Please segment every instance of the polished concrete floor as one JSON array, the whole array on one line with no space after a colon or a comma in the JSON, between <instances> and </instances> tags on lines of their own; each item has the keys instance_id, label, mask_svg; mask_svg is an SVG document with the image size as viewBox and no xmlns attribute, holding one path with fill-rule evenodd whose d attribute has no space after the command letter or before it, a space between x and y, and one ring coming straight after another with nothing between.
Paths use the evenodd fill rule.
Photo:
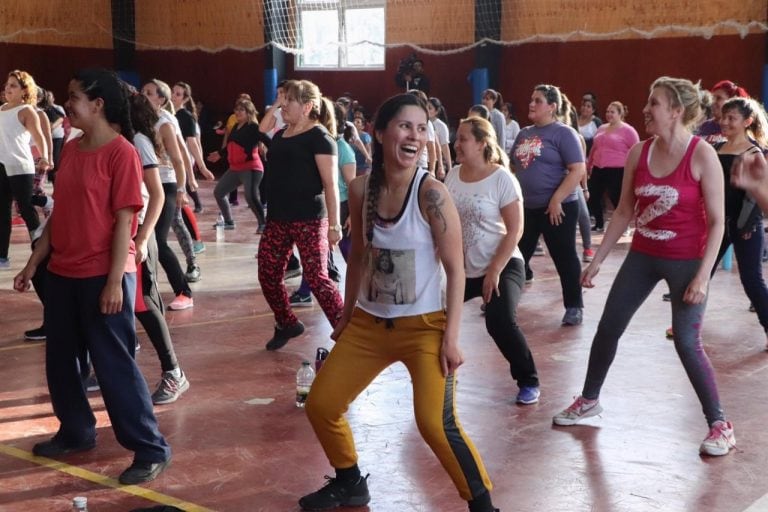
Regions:
<instances>
[{"instance_id":1,"label":"polished concrete floor","mask_svg":"<svg viewBox=\"0 0 768 512\"><path fill-rule=\"evenodd\" d=\"M585 425L566 428L552 426L550 418L580 392L590 343L609 287L628 246L628 237L604 264L595 289L585 291L585 320L580 327L561 327L562 306L559 285L549 256L533 259L536 280L527 287L518 313L538 365L542 386L541 402L530 406L514 405L515 387L505 363L486 332L477 299L465 305L462 323L462 348L467 359L459 374L458 403L462 423L477 445L494 482L494 502L505 512L748 512L768 511L768 385L768 360L763 333L741 289L736 271L720 271L713 280L704 332L707 351L716 368L722 401L736 429L738 448L725 458L702 458L697 449L707 430L701 410L665 331L670 321L669 304L660 300L665 288L661 283L627 329L601 397L605 412ZM169 503L187 511L297 511L296 498L321 486L330 469L301 409L294 406L294 377L302 359L311 358L318 346L331 347L330 327L317 306L297 310L308 331L276 353L263 349L273 330L273 319L259 289L254 256L258 246L255 220L245 206L236 207L237 230L226 232L226 241L217 243L211 225L216 215L210 184L203 185L206 210L199 219L207 249L200 257L202 280L194 285L195 308L166 314L179 358L192 386L178 402L155 408L162 430L174 450L173 465L155 481L143 486L120 486L114 479L131 461L131 454L117 444L98 393L91 395L100 426L97 449L54 461L31 456L32 445L51 436L58 428L48 398L44 369L44 344L23 342L22 331L39 326L41 310L34 293L19 294L11 290L11 279L27 259L28 245L23 227L13 229L12 270L0 272L0 511L68 511L74 496L88 496L90 512L123 511ZM355 402L349 412L360 454L360 466L369 476L372 501L366 510L380 512L455 512L467 510L445 473L421 440L413 420L409 376L402 365L387 369ZM152 389L160 377L159 363L150 343L140 331L142 348L137 358ZM170 301L170 289L165 281L160 286Z\"/></svg>"}]
</instances>

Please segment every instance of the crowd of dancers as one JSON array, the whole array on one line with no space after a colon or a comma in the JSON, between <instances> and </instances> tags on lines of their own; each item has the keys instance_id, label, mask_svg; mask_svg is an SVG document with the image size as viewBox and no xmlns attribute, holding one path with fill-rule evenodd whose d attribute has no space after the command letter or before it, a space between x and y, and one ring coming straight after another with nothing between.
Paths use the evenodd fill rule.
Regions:
<instances>
[{"instance_id":1,"label":"crowd of dancers","mask_svg":"<svg viewBox=\"0 0 768 512\"><path fill-rule=\"evenodd\" d=\"M567 427L602 412L599 395L621 336L639 307L662 279L669 287L674 345L704 411L708 433L699 450L706 456L725 456L735 445L734 430L719 399L714 371L702 344L702 325L712 273L728 247L733 246L743 287L763 329L768 331L768 292L762 276L763 237L762 208L768 207L767 120L761 105L729 80L716 83L710 92L686 79L662 77L652 83L643 113L645 140L625 120L627 106L611 100L602 123L595 94L583 94L579 112L558 87L542 83L531 92L526 122L519 123L498 91L488 89L452 132L442 101L416 89L391 97L379 106L373 118L347 94L332 102L309 80L281 81L276 100L259 122L256 106L246 94L236 100L221 146L205 155L198 115L189 84L151 79L138 91L107 70L87 69L74 74L63 111L21 70L8 74L0 114L0 265L7 269L13 201L30 234L32 254L13 282L19 292L34 287L44 306L42 327L25 332L28 339L46 339L46 373L53 409L61 426L52 438L34 445L34 454L53 458L95 448L95 419L87 398L88 387L99 385L118 443L134 453L134 462L118 478L124 485L152 481L170 464L171 450L159 428L152 405L175 402L191 385L176 356L157 284L157 262L165 271L174 295L169 311L195 307L190 283L202 278L195 255L204 249L194 212L202 210L195 173L214 180L206 163L227 162L214 190L221 229L236 229L230 205L231 193L243 185L246 201L258 223L258 279L276 324L266 350L278 350L306 330L292 308L317 301L333 329L335 343L306 400L306 414L335 473L322 488L298 500L304 511L366 505L371 500L345 413L350 403L391 363L402 362L412 377L415 415L419 430L472 512L492 512L491 483L481 457L459 423L455 407L455 373L465 360L458 341L463 302L481 296L487 331L508 363L518 388L515 401L523 406L538 402L542 391L533 355L516 313L525 287L534 277L531 263L543 240L561 283L565 327L583 323L582 287L593 287L602 263L623 235L633 232L631 246L612 286L592 343L583 390L571 405L553 416L554 424ZM140 320L160 360L163 375L152 393L135 361L136 337L134 316ZM334 280L333 246L339 245L347 268L343 295ZM285 273L296 267L295 249L304 272L301 289L288 293ZM166 240L172 227L186 259L186 272ZM604 233L598 249L592 249L591 232ZM608 222L604 213L606 198L614 205ZM52 198L42 185L46 174L52 183ZM45 208L42 223L35 205ZM577 252L577 226L583 253Z\"/></svg>"}]
</instances>

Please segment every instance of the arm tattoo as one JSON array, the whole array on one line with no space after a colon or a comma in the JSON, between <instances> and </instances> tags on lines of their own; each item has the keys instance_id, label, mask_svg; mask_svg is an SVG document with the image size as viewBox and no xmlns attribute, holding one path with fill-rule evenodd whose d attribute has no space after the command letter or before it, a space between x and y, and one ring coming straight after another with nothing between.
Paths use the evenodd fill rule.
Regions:
<instances>
[{"instance_id":1,"label":"arm tattoo","mask_svg":"<svg viewBox=\"0 0 768 512\"><path fill-rule=\"evenodd\" d=\"M434 220L442 222L442 232L447 233L447 222L442 210L442 207L445 203L440 193L437 190L431 189L426 191L425 195L425 199L427 203L427 212Z\"/></svg>"}]
</instances>

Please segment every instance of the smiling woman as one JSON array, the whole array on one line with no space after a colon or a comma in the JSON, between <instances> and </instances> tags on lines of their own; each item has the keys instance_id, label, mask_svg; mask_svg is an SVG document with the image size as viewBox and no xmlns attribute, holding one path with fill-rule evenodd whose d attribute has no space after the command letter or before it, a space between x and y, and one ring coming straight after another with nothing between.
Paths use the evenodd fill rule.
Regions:
<instances>
[{"instance_id":1,"label":"smiling woman","mask_svg":"<svg viewBox=\"0 0 768 512\"><path fill-rule=\"evenodd\" d=\"M331 336L337 342L314 383L306 404L306 412L336 474L325 487L298 500L303 510L326 510L344 506L365 506L370 500L366 477L361 476L351 430L343 415L352 401L384 368L397 361L404 363L412 377L416 419L421 434L452 479L461 497L469 503L470 512L494 512L490 481L479 455L456 419L455 398L455 372L464 360L457 341L465 285L459 216L445 186L418 165L418 155L426 142L427 103L417 96L406 94L392 97L383 103L375 118L372 172L353 181L349 191L352 246L348 261L343 315ZM445 268L447 283L445 300L442 293L441 267Z\"/></svg>"},{"instance_id":2,"label":"smiling woman","mask_svg":"<svg viewBox=\"0 0 768 512\"><path fill-rule=\"evenodd\" d=\"M700 446L700 453L712 456L726 455L735 445L733 426L727 420L720 403L713 368L704 350L701 335L710 274L723 236L723 178L714 149L689 131L701 113L699 87L684 79L662 77L653 82L644 111L647 131L651 138L634 146L628 156L620 201L593 261L582 273L582 285L591 288L602 263L632 218L636 217L636 229L630 250L611 288L591 349L588 368L582 393L571 406L554 416L553 423L564 426L573 425L602 411L598 397L617 350L618 342L633 316L659 281L665 280L670 289L675 347L703 409L709 433Z\"/></svg>"}]
</instances>

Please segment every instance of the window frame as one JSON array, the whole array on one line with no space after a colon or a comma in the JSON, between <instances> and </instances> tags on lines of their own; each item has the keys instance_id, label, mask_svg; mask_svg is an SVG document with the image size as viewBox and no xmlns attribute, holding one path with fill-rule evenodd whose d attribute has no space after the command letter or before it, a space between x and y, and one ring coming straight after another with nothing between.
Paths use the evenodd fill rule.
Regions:
<instances>
[{"instance_id":1,"label":"window frame","mask_svg":"<svg viewBox=\"0 0 768 512\"><path fill-rule=\"evenodd\" d=\"M297 29L297 41L300 47L304 49L302 18L303 13L309 11L335 11L338 23L338 40L346 42L347 33L346 26L346 15L349 10L380 8L384 22L384 45L386 41L386 0L296 0L295 16ZM386 52L383 46L382 51L382 59L380 63L367 66L348 65L348 50L346 45L338 45L337 52L336 64L332 66L304 65L304 53L295 54L295 69L305 71L380 71L385 70L386 58ZM330 4L336 4L335 8Z\"/></svg>"}]
</instances>

